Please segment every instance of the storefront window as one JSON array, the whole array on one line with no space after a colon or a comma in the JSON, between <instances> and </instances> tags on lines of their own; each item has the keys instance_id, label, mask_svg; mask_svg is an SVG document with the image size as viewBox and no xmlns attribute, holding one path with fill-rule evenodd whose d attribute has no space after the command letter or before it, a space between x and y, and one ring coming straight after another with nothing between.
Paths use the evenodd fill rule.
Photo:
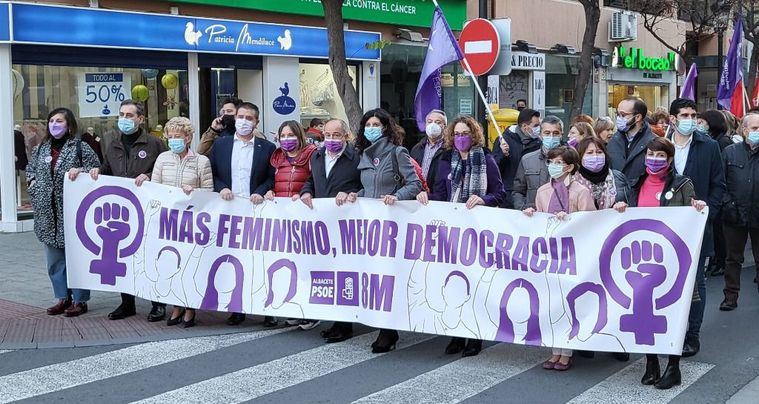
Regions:
<instances>
[{"instance_id":1,"label":"storefront window","mask_svg":"<svg viewBox=\"0 0 759 404\"><path fill-rule=\"evenodd\" d=\"M510 75L500 76L499 103L499 108L507 108L516 109L516 104L518 100L527 100L530 107L529 97L530 81L530 72L525 70L512 70Z\"/></svg>"},{"instance_id":2,"label":"storefront window","mask_svg":"<svg viewBox=\"0 0 759 404\"><path fill-rule=\"evenodd\" d=\"M585 94L579 95L575 94L574 89L576 79L579 73L579 57L573 56L546 54L546 106L545 111L546 115L555 115L564 121L565 127L569 126L572 103L577 96L581 96L585 97L583 107L583 114L592 115L592 85L588 85Z\"/></svg>"},{"instance_id":3,"label":"storefront window","mask_svg":"<svg viewBox=\"0 0 759 404\"><path fill-rule=\"evenodd\" d=\"M308 128L311 120L317 118L324 120L331 118L337 118L348 121L344 106L334 81L332 71L328 64L318 64L300 63L300 88L301 122L304 128ZM357 83L357 66L348 65L348 70L353 83Z\"/></svg>"},{"instance_id":4,"label":"storefront window","mask_svg":"<svg viewBox=\"0 0 759 404\"><path fill-rule=\"evenodd\" d=\"M654 85L610 84L608 87L608 98L610 106L610 116L616 115L616 108L623 99L633 97L642 99L648 107L649 111L653 111L658 107L662 107L667 108L669 103L668 96L668 86Z\"/></svg>"}]
</instances>

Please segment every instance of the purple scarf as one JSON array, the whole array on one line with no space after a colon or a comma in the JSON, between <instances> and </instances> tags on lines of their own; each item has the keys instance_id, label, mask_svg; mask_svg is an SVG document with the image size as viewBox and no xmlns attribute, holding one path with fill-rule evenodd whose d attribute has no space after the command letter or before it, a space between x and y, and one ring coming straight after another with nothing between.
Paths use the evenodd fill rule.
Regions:
<instances>
[{"instance_id":1,"label":"purple scarf","mask_svg":"<svg viewBox=\"0 0 759 404\"><path fill-rule=\"evenodd\" d=\"M551 184L553 189L553 193L550 199L547 213L551 214L555 214L559 212L571 213L569 210L569 190L562 180L557 181L552 179Z\"/></svg>"}]
</instances>

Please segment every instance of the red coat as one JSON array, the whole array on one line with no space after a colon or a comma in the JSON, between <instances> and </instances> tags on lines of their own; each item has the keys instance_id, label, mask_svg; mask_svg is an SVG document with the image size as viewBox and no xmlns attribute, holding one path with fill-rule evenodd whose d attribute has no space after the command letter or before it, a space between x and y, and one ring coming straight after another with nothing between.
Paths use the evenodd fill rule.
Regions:
<instances>
[{"instance_id":1,"label":"red coat","mask_svg":"<svg viewBox=\"0 0 759 404\"><path fill-rule=\"evenodd\" d=\"M307 145L295 158L291 164L285 152L280 148L276 149L270 160L270 164L275 168L275 182L273 190L276 197L290 197L299 193L301 189L309 177L311 173L310 159L317 147L313 145Z\"/></svg>"}]
</instances>

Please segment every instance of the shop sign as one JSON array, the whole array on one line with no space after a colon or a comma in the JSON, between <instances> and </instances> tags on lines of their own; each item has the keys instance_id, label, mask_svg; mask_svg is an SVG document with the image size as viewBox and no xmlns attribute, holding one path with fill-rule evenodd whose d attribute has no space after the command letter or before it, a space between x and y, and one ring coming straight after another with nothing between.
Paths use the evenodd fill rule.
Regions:
<instances>
[{"instance_id":1,"label":"shop sign","mask_svg":"<svg viewBox=\"0 0 759 404\"><path fill-rule=\"evenodd\" d=\"M284 82L284 86L279 88L281 95L274 99L272 107L274 111L278 114L283 115L288 115L292 113L296 108L296 103L294 99L289 96L289 87L288 82Z\"/></svg>"},{"instance_id":2,"label":"shop sign","mask_svg":"<svg viewBox=\"0 0 759 404\"><path fill-rule=\"evenodd\" d=\"M627 48L622 46L615 48L613 58L613 67L641 70L656 71L667 71L674 70L676 57L674 52L668 52L666 57L650 57L646 56L641 48Z\"/></svg>"},{"instance_id":3,"label":"shop sign","mask_svg":"<svg viewBox=\"0 0 759 404\"><path fill-rule=\"evenodd\" d=\"M118 116L121 102L126 99L130 99L131 80L129 76L122 73L87 72L79 74L77 91L78 95L79 117L99 117Z\"/></svg>"},{"instance_id":4,"label":"shop sign","mask_svg":"<svg viewBox=\"0 0 759 404\"><path fill-rule=\"evenodd\" d=\"M511 56L511 65L512 69L517 70L545 70L545 54L540 53L536 54L533 54L525 52L513 52Z\"/></svg>"},{"instance_id":5,"label":"shop sign","mask_svg":"<svg viewBox=\"0 0 759 404\"><path fill-rule=\"evenodd\" d=\"M12 13L13 43L24 43L72 46L88 46L199 52L266 55L324 58L328 57L329 47L326 29L318 27L293 26L165 15L30 4L14 4ZM380 60L380 49L368 49L367 45L380 40L380 33L345 31L346 58L360 60Z\"/></svg>"},{"instance_id":6,"label":"shop sign","mask_svg":"<svg viewBox=\"0 0 759 404\"><path fill-rule=\"evenodd\" d=\"M10 5L7 3L0 3L0 41L10 41L10 29L9 25L10 17Z\"/></svg>"},{"instance_id":7,"label":"shop sign","mask_svg":"<svg viewBox=\"0 0 759 404\"><path fill-rule=\"evenodd\" d=\"M426 27L430 26L434 8L433 2L429 0L343 0L343 19L352 20L385 23L394 25ZM323 17L323 7L320 0L176 0L171 0L172 3L187 3L258 10L289 14L296 14ZM441 7L451 28L460 31L466 18L466 0L437 0Z\"/></svg>"}]
</instances>

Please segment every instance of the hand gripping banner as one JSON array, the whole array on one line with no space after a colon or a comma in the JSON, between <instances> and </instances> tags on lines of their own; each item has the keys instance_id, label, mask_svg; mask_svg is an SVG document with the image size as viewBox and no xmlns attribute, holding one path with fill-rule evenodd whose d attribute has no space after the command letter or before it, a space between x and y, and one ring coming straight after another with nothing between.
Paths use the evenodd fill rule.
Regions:
<instances>
[{"instance_id":1,"label":"hand gripping banner","mask_svg":"<svg viewBox=\"0 0 759 404\"><path fill-rule=\"evenodd\" d=\"M256 206L245 199L224 202L216 193L197 191L187 196L180 189L148 183L136 188L131 180L103 176L97 181L82 177L65 185L66 250L69 287L128 293L141 298L200 309L286 317L358 322L376 327L540 346L599 351L680 354L693 292L697 262L707 215L690 207L629 209L621 214L612 210L572 214L564 221L540 213L530 218L518 211L481 207L467 210L464 204L401 202L389 207L376 200L362 200L337 208L333 199L315 200L313 211L297 200L279 199Z\"/></svg>"}]
</instances>

